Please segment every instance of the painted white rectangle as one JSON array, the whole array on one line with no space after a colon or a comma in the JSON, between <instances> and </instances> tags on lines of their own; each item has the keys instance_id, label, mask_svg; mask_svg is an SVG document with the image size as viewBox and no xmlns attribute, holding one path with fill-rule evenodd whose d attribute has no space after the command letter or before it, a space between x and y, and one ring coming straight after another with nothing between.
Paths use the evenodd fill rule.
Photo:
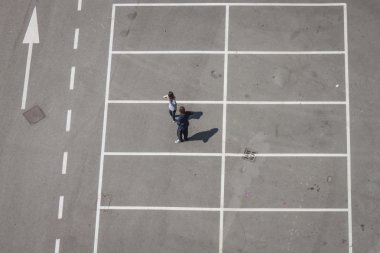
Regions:
<instances>
[{"instance_id":1,"label":"painted white rectangle","mask_svg":"<svg viewBox=\"0 0 380 253\"><path fill-rule=\"evenodd\" d=\"M64 152L63 155L62 170L62 175L65 175L66 174L67 166L68 152Z\"/></svg>"},{"instance_id":2,"label":"painted white rectangle","mask_svg":"<svg viewBox=\"0 0 380 253\"><path fill-rule=\"evenodd\" d=\"M66 132L69 132L71 127L71 116L72 112L73 111L69 110L67 112L66 128Z\"/></svg>"},{"instance_id":3,"label":"painted white rectangle","mask_svg":"<svg viewBox=\"0 0 380 253\"><path fill-rule=\"evenodd\" d=\"M60 196L59 200L58 215L58 219L62 219L63 213L64 197L65 196Z\"/></svg>"},{"instance_id":4,"label":"painted white rectangle","mask_svg":"<svg viewBox=\"0 0 380 253\"><path fill-rule=\"evenodd\" d=\"M76 28L75 31L74 40L74 44L73 48L76 49L78 48L79 32L79 28Z\"/></svg>"},{"instance_id":5,"label":"painted white rectangle","mask_svg":"<svg viewBox=\"0 0 380 253\"><path fill-rule=\"evenodd\" d=\"M70 85L69 89L72 90L74 89L75 77L76 67L74 66L71 67L70 81Z\"/></svg>"},{"instance_id":6,"label":"painted white rectangle","mask_svg":"<svg viewBox=\"0 0 380 253\"><path fill-rule=\"evenodd\" d=\"M59 253L60 249L60 239L56 239L55 244L55 251L53 252L58 253Z\"/></svg>"},{"instance_id":7,"label":"painted white rectangle","mask_svg":"<svg viewBox=\"0 0 380 253\"><path fill-rule=\"evenodd\" d=\"M77 10L80 11L82 10L82 0L78 0L78 5Z\"/></svg>"}]
</instances>

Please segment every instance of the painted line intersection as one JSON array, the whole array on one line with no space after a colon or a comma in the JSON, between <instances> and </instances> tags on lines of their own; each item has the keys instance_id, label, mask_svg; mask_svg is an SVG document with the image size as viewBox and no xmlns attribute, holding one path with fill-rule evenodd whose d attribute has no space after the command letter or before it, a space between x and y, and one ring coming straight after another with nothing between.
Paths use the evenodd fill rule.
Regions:
<instances>
[{"instance_id":1,"label":"painted line intersection","mask_svg":"<svg viewBox=\"0 0 380 253\"><path fill-rule=\"evenodd\" d=\"M149 3L127 4L120 3L112 5L112 12L106 86L101 153L100 162L97 205L96 216L94 248L94 253L97 253L98 249L100 210L156 210L179 211L209 211L220 212L219 235L219 253L223 253L223 212L344 212L348 213L348 231L349 253L352 253L352 215L351 192L351 166L349 92L348 48L347 37L347 7L346 3L239 3ZM233 157L241 156L244 154L238 154L226 153L225 149L226 145L226 109L228 104L273 105L344 105L346 109L346 128L347 152L338 154L308 153L294 153L282 154L274 153L262 154L258 153L254 156L269 157L345 157L347 160L347 184L348 204L348 208L224 208L224 182L225 158L230 156ZM223 101L183 101L180 103L197 104L218 104L223 105L222 153L186 153L164 152L105 152L105 145L107 128L108 108L108 104L159 104L166 103L165 101L147 100L109 100L110 82L110 76L112 65L112 55L141 54L147 55L162 54L217 54L224 55L224 64ZM138 206L101 206L101 198L103 178L104 160L105 156L214 156L221 157L221 177L220 208L186 207L160 207ZM239 54L244 55L248 54L289 55L311 55L318 54L345 55L345 101L227 101L227 83L228 55ZM229 10L230 6L273 6L296 7L342 7L344 18L344 51L228 51ZM134 7L137 6L142 7L199 6L216 6L225 7L226 18L225 21L225 51L219 51L113 51L113 45L116 7Z\"/></svg>"}]
</instances>

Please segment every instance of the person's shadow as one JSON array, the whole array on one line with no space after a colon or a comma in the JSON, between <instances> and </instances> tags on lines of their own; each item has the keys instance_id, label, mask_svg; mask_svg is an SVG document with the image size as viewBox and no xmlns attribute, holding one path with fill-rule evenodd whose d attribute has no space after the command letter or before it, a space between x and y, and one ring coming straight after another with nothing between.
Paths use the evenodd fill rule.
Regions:
<instances>
[{"instance_id":1,"label":"person's shadow","mask_svg":"<svg viewBox=\"0 0 380 253\"><path fill-rule=\"evenodd\" d=\"M200 111L198 112L189 111L187 112L189 116L188 120L189 118L189 120L194 119L198 119L198 120L202 117L203 113L203 112Z\"/></svg>"},{"instance_id":2,"label":"person's shadow","mask_svg":"<svg viewBox=\"0 0 380 253\"><path fill-rule=\"evenodd\" d=\"M218 132L218 128L212 128L211 130L199 132L195 134L188 138L188 141L203 141L204 143L208 142L209 139ZM189 114L188 120L195 119L199 120L202 117L203 113L202 111L195 112L193 111L187 111L188 116Z\"/></svg>"},{"instance_id":3,"label":"person's shadow","mask_svg":"<svg viewBox=\"0 0 380 253\"><path fill-rule=\"evenodd\" d=\"M208 142L209 139L218 132L218 128L212 128L211 130L199 132L195 134L188 138L189 141L196 141L200 140L204 142L204 143Z\"/></svg>"}]
</instances>

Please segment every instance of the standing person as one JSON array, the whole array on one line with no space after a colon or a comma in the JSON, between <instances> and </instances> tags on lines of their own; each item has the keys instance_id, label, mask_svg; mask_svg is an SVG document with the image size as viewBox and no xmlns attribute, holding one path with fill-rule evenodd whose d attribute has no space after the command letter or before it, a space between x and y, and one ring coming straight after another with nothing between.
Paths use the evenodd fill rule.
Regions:
<instances>
[{"instance_id":1,"label":"standing person","mask_svg":"<svg viewBox=\"0 0 380 253\"><path fill-rule=\"evenodd\" d=\"M177 119L177 124L178 126L177 131L177 135L178 139L174 142L177 143L178 143L189 140L188 139L188 131L189 121L188 121L190 113L186 112L185 108L182 106L179 107L179 112L180 114L178 118ZM183 135L183 139L182 137Z\"/></svg>"},{"instance_id":2,"label":"standing person","mask_svg":"<svg viewBox=\"0 0 380 253\"><path fill-rule=\"evenodd\" d=\"M163 98L168 99L169 105L169 113L173 120L173 122L177 122L176 121L175 119L177 106L176 99L173 92L171 91L169 91L168 94L163 96Z\"/></svg>"}]
</instances>

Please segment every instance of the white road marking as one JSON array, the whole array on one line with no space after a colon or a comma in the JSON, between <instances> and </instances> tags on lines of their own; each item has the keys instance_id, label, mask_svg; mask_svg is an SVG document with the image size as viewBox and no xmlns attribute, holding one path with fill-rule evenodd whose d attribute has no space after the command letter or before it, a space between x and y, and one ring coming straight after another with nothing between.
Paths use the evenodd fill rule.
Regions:
<instances>
[{"instance_id":1,"label":"white road marking","mask_svg":"<svg viewBox=\"0 0 380 253\"><path fill-rule=\"evenodd\" d=\"M77 67L73 66L71 68L70 80L70 84L69 89L72 90L74 89L75 78L75 74L76 68Z\"/></svg>"},{"instance_id":2,"label":"white road marking","mask_svg":"<svg viewBox=\"0 0 380 253\"><path fill-rule=\"evenodd\" d=\"M171 152L104 152L104 156L197 156L216 157L220 157L224 154L220 153L193 153ZM254 155L257 157L347 157L347 154L341 153L258 153ZM225 157L242 157L244 153L225 153Z\"/></svg>"},{"instance_id":3,"label":"white road marking","mask_svg":"<svg viewBox=\"0 0 380 253\"><path fill-rule=\"evenodd\" d=\"M327 55L333 54L331 55L337 55L344 54L344 51L230 51L229 54L241 54L245 55L249 54L258 55L324 55L328 54Z\"/></svg>"},{"instance_id":4,"label":"white road marking","mask_svg":"<svg viewBox=\"0 0 380 253\"><path fill-rule=\"evenodd\" d=\"M228 106L229 104L244 105L345 105L347 101L222 101L186 101L182 101L178 100L177 103L188 104L218 104L223 105L225 102ZM109 100L108 103L113 104L166 104L168 101L156 100Z\"/></svg>"},{"instance_id":5,"label":"white road marking","mask_svg":"<svg viewBox=\"0 0 380 253\"><path fill-rule=\"evenodd\" d=\"M58 219L62 219L63 211L64 200L64 196L60 196L59 201L58 215Z\"/></svg>"},{"instance_id":6,"label":"white road marking","mask_svg":"<svg viewBox=\"0 0 380 253\"><path fill-rule=\"evenodd\" d=\"M352 233L352 194L351 171L351 159L350 124L350 114L349 81L349 77L348 54L348 43L347 10L347 6L348 5L344 4L344 38L345 60L345 83L346 105L346 131L347 139L346 143L347 147L347 188L348 210L349 208L348 215L348 235L349 253L352 253L352 246L353 242L352 237L353 237Z\"/></svg>"},{"instance_id":7,"label":"white road marking","mask_svg":"<svg viewBox=\"0 0 380 253\"><path fill-rule=\"evenodd\" d=\"M226 5L225 14L225 36L224 46L225 44L224 53L224 58L223 91L223 107L222 130L222 146L221 169L221 174L220 207L220 212L219 233L219 253L223 253L223 245L224 223L224 202L225 174L226 146L226 142L227 110L227 98L228 76L228 65L229 35L229 7L230 6Z\"/></svg>"},{"instance_id":8,"label":"white road marking","mask_svg":"<svg viewBox=\"0 0 380 253\"><path fill-rule=\"evenodd\" d=\"M221 212L228 211L234 212L238 211L253 212L303 212L350 212L349 208L269 208L248 208L244 209L234 208L214 208L170 207L145 207L105 206L100 206L102 183L104 156L109 155L169 155L208 156L241 156L244 154L239 154L225 153L225 149L220 153L179 153L163 152L159 153L151 152L105 152L104 150L108 105L109 83L112 54L202 54L282 54L345 54L347 58L347 48L343 51L253 51L237 51L233 52L217 51L130 51L112 51L113 33L114 33L115 7L120 6L346 6L342 3L310 4L276 3L262 3L240 4L218 3L195 3L189 4L185 3L157 4L138 4L113 4L112 13L111 31L108 62L104 120L103 123L102 146L101 158L99 176L98 194L96 220L94 247L94 253L98 252L97 251L99 228L100 210L160 210L217 211ZM265 154L257 154L257 156L270 157L347 157L351 154L337 154L331 153L327 154L319 153L303 153L299 154L293 153L278 154L274 153L267 153ZM326 101L340 104L346 104L346 101ZM222 104L225 106L229 103L223 100Z\"/></svg>"},{"instance_id":9,"label":"white road marking","mask_svg":"<svg viewBox=\"0 0 380 253\"><path fill-rule=\"evenodd\" d=\"M60 239L56 239L55 244L55 251L53 252L58 253L59 253L60 249Z\"/></svg>"},{"instance_id":10,"label":"white road marking","mask_svg":"<svg viewBox=\"0 0 380 253\"><path fill-rule=\"evenodd\" d=\"M128 3L116 3L118 4L113 4L114 6L119 7L126 6L130 6L147 7L152 6L157 7L164 6L283 6L298 7L302 7L335 6L342 6L345 4L341 3Z\"/></svg>"},{"instance_id":11,"label":"white road marking","mask_svg":"<svg viewBox=\"0 0 380 253\"><path fill-rule=\"evenodd\" d=\"M31 60L32 54L33 44L29 44L28 51L27 61L25 74L24 83L23 93L22 98L22 102L21 109L24 110L26 106L27 93L28 89L29 80L30 70Z\"/></svg>"},{"instance_id":12,"label":"white road marking","mask_svg":"<svg viewBox=\"0 0 380 253\"><path fill-rule=\"evenodd\" d=\"M82 0L78 0L78 5L77 10L80 11L82 10Z\"/></svg>"},{"instance_id":13,"label":"white road marking","mask_svg":"<svg viewBox=\"0 0 380 253\"><path fill-rule=\"evenodd\" d=\"M102 139L100 159L99 178L98 187L97 204L96 217L95 228L94 245L94 249L93 253L97 253L98 246L99 226L100 217L101 195L102 191L103 169L104 165L105 147L106 133L107 125L108 107L109 103L108 102L109 96L110 78L112 59L112 49L114 33L115 13L115 5L113 5L112 8L111 22L110 35L110 39L108 55L108 63L107 70L106 85L105 98L104 105L105 103L104 110L103 126L102 135Z\"/></svg>"},{"instance_id":14,"label":"white road marking","mask_svg":"<svg viewBox=\"0 0 380 253\"><path fill-rule=\"evenodd\" d=\"M71 116L72 112L73 111L69 110L67 112L66 128L66 132L69 132L71 127Z\"/></svg>"},{"instance_id":15,"label":"white road marking","mask_svg":"<svg viewBox=\"0 0 380 253\"><path fill-rule=\"evenodd\" d=\"M62 175L65 175L66 174L67 166L68 152L64 152L63 155L62 170Z\"/></svg>"},{"instance_id":16,"label":"white road marking","mask_svg":"<svg viewBox=\"0 0 380 253\"><path fill-rule=\"evenodd\" d=\"M100 209L103 210L149 210L172 211L204 211L219 212L222 210L225 212L348 212L348 208L220 208L222 207L215 208L193 207L177 207L155 206L101 206Z\"/></svg>"},{"instance_id":17,"label":"white road marking","mask_svg":"<svg viewBox=\"0 0 380 253\"><path fill-rule=\"evenodd\" d=\"M77 49L78 47L79 33L79 28L77 28L75 29L74 40L74 44L73 49Z\"/></svg>"},{"instance_id":18,"label":"white road marking","mask_svg":"<svg viewBox=\"0 0 380 253\"><path fill-rule=\"evenodd\" d=\"M344 54L344 51L228 51L227 50L227 54L238 55L327 55L337 55ZM226 51L194 51L188 50L186 51L112 51L112 54L117 55L121 55L125 54L132 55L143 55L164 54L208 54L206 55L213 54L218 54L222 55L226 54Z\"/></svg>"},{"instance_id":19,"label":"white road marking","mask_svg":"<svg viewBox=\"0 0 380 253\"><path fill-rule=\"evenodd\" d=\"M22 98L22 102L21 109L24 110L26 106L26 104L27 94L29 81L31 62L33 48L33 44L38 44L39 42L39 36L38 25L36 8L35 6L27 29L23 42L23 44L29 44L28 48L28 52L26 66L24 81L24 84Z\"/></svg>"}]
</instances>

